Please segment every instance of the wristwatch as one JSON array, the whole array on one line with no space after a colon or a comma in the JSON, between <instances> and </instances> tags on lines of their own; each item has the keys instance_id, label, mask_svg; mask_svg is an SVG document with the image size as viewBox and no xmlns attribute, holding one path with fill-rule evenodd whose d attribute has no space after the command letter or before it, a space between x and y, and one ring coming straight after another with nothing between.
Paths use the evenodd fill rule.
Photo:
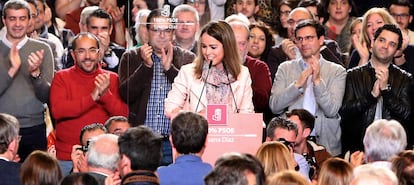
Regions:
<instances>
[{"instance_id":1,"label":"wristwatch","mask_svg":"<svg viewBox=\"0 0 414 185\"><path fill-rule=\"evenodd\" d=\"M380 91L382 91L387 92L391 90L391 85L389 84L387 84L385 88Z\"/></svg>"},{"instance_id":2,"label":"wristwatch","mask_svg":"<svg viewBox=\"0 0 414 185\"><path fill-rule=\"evenodd\" d=\"M40 78L41 74L42 73L38 73L38 74L34 76L35 75L30 75L32 79L34 79L35 80Z\"/></svg>"},{"instance_id":3,"label":"wristwatch","mask_svg":"<svg viewBox=\"0 0 414 185\"><path fill-rule=\"evenodd\" d=\"M109 49L104 53L104 57L111 57L112 55L112 51L113 50Z\"/></svg>"}]
</instances>

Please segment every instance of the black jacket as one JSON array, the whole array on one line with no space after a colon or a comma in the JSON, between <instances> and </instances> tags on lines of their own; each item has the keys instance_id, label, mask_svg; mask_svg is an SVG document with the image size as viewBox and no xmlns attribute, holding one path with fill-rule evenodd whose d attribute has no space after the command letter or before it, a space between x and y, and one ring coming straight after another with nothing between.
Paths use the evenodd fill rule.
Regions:
<instances>
[{"instance_id":1,"label":"black jacket","mask_svg":"<svg viewBox=\"0 0 414 185\"><path fill-rule=\"evenodd\" d=\"M365 65L348 70L345 92L342 106L339 112L342 117L341 125L342 129L342 144L343 152L349 150L353 151L358 150L363 150L362 140L366 129L374 120L377 103L377 99L371 94L372 88L376 80L375 71L370 62ZM411 110L411 106L409 93L411 85L411 74L399 68L395 65L391 64L388 69L389 71L389 82L391 89L380 92L383 99L382 114L382 119L393 119L398 121L403 124L406 123L409 118Z\"/></svg>"}]
</instances>

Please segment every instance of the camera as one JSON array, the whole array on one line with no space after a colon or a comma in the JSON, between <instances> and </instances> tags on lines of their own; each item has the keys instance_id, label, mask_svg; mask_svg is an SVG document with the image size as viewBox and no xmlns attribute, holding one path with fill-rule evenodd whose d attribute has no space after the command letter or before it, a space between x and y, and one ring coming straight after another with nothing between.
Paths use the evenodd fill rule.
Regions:
<instances>
[{"instance_id":1,"label":"camera","mask_svg":"<svg viewBox=\"0 0 414 185\"><path fill-rule=\"evenodd\" d=\"M80 150L84 152L85 154L89 149L90 140L87 140L86 145L82 145L82 147L76 149L79 150Z\"/></svg>"}]
</instances>

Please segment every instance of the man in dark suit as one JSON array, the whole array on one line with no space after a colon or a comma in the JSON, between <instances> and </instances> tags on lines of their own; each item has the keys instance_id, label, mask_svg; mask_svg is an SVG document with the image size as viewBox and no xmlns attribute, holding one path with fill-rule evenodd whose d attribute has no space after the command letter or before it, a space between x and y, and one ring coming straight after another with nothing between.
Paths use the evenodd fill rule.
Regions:
<instances>
[{"instance_id":1,"label":"man in dark suit","mask_svg":"<svg viewBox=\"0 0 414 185\"><path fill-rule=\"evenodd\" d=\"M17 119L13 116L4 113L0 113L0 174L1 184L6 185L13 185L20 184L19 173L20 167L19 163L15 162L18 158L17 153L21 136L18 135L19 131L19 124Z\"/></svg>"}]
</instances>

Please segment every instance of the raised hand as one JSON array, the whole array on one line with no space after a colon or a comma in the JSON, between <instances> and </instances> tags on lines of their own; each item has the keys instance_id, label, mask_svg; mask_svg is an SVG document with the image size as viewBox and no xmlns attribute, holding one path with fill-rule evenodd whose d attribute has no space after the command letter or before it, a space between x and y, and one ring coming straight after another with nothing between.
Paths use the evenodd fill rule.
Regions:
<instances>
[{"instance_id":1,"label":"raised hand","mask_svg":"<svg viewBox=\"0 0 414 185\"><path fill-rule=\"evenodd\" d=\"M360 57L360 62L359 60L358 66L359 66L363 65L367 63L369 59L369 51L366 42L360 43L356 34L352 35L352 41L354 45L355 49L356 49Z\"/></svg>"},{"instance_id":2,"label":"raised hand","mask_svg":"<svg viewBox=\"0 0 414 185\"><path fill-rule=\"evenodd\" d=\"M108 32L99 32L97 35L98 38L100 42L100 46L101 46L103 52L107 51L109 47L110 41L110 36Z\"/></svg>"},{"instance_id":3,"label":"raised hand","mask_svg":"<svg viewBox=\"0 0 414 185\"><path fill-rule=\"evenodd\" d=\"M320 81L321 81L320 70L319 60L313 55L312 56L309 60L308 58L308 63L312 69L312 80L315 85L319 85Z\"/></svg>"},{"instance_id":4,"label":"raised hand","mask_svg":"<svg viewBox=\"0 0 414 185\"><path fill-rule=\"evenodd\" d=\"M8 73L10 77L14 77L14 76L17 72L19 69L21 65L21 62L17 47L17 44L13 44L12 48L10 50L9 56L11 68L10 66Z\"/></svg>"},{"instance_id":5,"label":"raised hand","mask_svg":"<svg viewBox=\"0 0 414 185\"><path fill-rule=\"evenodd\" d=\"M97 100L106 93L109 88L110 82L110 77L109 73L101 73L103 74L98 74L95 78L95 88L92 93L92 97L95 101Z\"/></svg>"},{"instance_id":6,"label":"raised hand","mask_svg":"<svg viewBox=\"0 0 414 185\"><path fill-rule=\"evenodd\" d=\"M166 52L164 48L161 49L162 56L161 60L162 58L162 64L165 70L168 71L170 69L173 57L173 46L171 42L170 42L168 46L168 50Z\"/></svg>"},{"instance_id":7,"label":"raised hand","mask_svg":"<svg viewBox=\"0 0 414 185\"><path fill-rule=\"evenodd\" d=\"M80 172L79 166L78 166L80 159L83 154L83 151L81 150L82 146L80 145L73 145L72 148L71 154L71 158L73 165L73 172Z\"/></svg>"},{"instance_id":8,"label":"raised hand","mask_svg":"<svg viewBox=\"0 0 414 185\"><path fill-rule=\"evenodd\" d=\"M308 78L312 73L312 68L313 67L309 66L303 71L302 71L301 75L299 77L296 81L295 83L295 87L299 88L302 87L306 86L306 83Z\"/></svg>"},{"instance_id":9,"label":"raised hand","mask_svg":"<svg viewBox=\"0 0 414 185\"><path fill-rule=\"evenodd\" d=\"M372 94L375 98L379 97L380 93L379 82L380 81L376 80L373 87L371 92Z\"/></svg>"},{"instance_id":10,"label":"raised hand","mask_svg":"<svg viewBox=\"0 0 414 185\"><path fill-rule=\"evenodd\" d=\"M40 50L30 53L30 54L28 58L28 62L29 66L28 70L29 72L32 76L36 76L40 75L40 67L43 61L44 50Z\"/></svg>"},{"instance_id":11,"label":"raised hand","mask_svg":"<svg viewBox=\"0 0 414 185\"><path fill-rule=\"evenodd\" d=\"M123 18L125 7L126 6L121 6L123 7L118 8L120 7L113 7L110 9L108 11L111 16L113 20L114 24L119 23L117 22L125 20Z\"/></svg>"},{"instance_id":12,"label":"raised hand","mask_svg":"<svg viewBox=\"0 0 414 185\"><path fill-rule=\"evenodd\" d=\"M386 88L388 84L389 72L387 67L381 66L379 66L375 68L375 75L379 84L379 89L382 90L386 89Z\"/></svg>"},{"instance_id":13,"label":"raised hand","mask_svg":"<svg viewBox=\"0 0 414 185\"><path fill-rule=\"evenodd\" d=\"M150 68L153 66L153 61L151 56L152 56L153 51L152 46L149 46L147 42L146 44L142 45L141 48L140 53L144 63L144 65Z\"/></svg>"},{"instance_id":14,"label":"raised hand","mask_svg":"<svg viewBox=\"0 0 414 185\"><path fill-rule=\"evenodd\" d=\"M290 59L295 59L296 57L295 48L296 46L294 42L289 39L284 39L281 43L281 47L283 51L288 57Z\"/></svg>"}]
</instances>

